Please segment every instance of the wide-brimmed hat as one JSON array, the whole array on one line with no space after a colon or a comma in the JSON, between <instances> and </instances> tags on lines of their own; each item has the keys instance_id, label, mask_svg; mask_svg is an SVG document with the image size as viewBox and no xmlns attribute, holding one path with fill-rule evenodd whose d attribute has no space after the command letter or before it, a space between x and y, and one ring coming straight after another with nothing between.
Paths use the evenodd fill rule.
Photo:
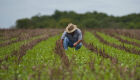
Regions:
<instances>
[{"instance_id":1,"label":"wide-brimmed hat","mask_svg":"<svg viewBox=\"0 0 140 80\"><path fill-rule=\"evenodd\" d=\"M69 26L66 27L66 31L67 33L71 33L75 31L77 28L77 26L71 23L67 25Z\"/></svg>"}]
</instances>

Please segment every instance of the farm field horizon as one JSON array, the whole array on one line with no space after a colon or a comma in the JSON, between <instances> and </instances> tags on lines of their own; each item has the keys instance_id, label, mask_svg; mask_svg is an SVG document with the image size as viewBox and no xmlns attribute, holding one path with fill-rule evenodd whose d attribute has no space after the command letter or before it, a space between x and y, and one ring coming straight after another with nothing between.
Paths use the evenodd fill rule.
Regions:
<instances>
[{"instance_id":1,"label":"farm field horizon","mask_svg":"<svg viewBox=\"0 0 140 80\"><path fill-rule=\"evenodd\" d=\"M48 28L50 29L44 28L46 29L0 29L0 80L140 80L140 30L138 29L82 29L83 38L82 43L83 44L81 48L77 51L73 48L68 48L68 50L65 50L60 47L60 38L62 34L65 29L58 29Z\"/></svg>"}]
</instances>

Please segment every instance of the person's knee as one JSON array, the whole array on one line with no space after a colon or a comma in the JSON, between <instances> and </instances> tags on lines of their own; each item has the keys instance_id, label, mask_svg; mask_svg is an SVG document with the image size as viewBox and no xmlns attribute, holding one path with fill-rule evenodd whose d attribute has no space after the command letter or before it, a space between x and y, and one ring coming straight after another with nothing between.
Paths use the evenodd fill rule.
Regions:
<instances>
[{"instance_id":1,"label":"person's knee","mask_svg":"<svg viewBox=\"0 0 140 80\"><path fill-rule=\"evenodd\" d=\"M77 50L81 48L82 44L83 43L79 43L76 47L75 49Z\"/></svg>"},{"instance_id":2,"label":"person's knee","mask_svg":"<svg viewBox=\"0 0 140 80\"><path fill-rule=\"evenodd\" d=\"M65 37L63 42L63 46L66 51L68 49L68 45L69 41L67 37Z\"/></svg>"},{"instance_id":3,"label":"person's knee","mask_svg":"<svg viewBox=\"0 0 140 80\"><path fill-rule=\"evenodd\" d=\"M63 41L63 44L67 44L69 41L69 40L66 36Z\"/></svg>"},{"instance_id":4,"label":"person's knee","mask_svg":"<svg viewBox=\"0 0 140 80\"><path fill-rule=\"evenodd\" d=\"M82 43L79 43L80 48L82 45Z\"/></svg>"},{"instance_id":5,"label":"person's knee","mask_svg":"<svg viewBox=\"0 0 140 80\"><path fill-rule=\"evenodd\" d=\"M79 47L83 46L82 45L82 43L80 43L76 46Z\"/></svg>"},{"instance_id":6,"label":"person's knee","mask_svg":"<svg viewBox=\"0 0 140 80\"><path fill-rule=\"evenodd\" d=\"M64 41L68 41L70 40L66 37L65 36Z\"/></svg>"}]
</instances>

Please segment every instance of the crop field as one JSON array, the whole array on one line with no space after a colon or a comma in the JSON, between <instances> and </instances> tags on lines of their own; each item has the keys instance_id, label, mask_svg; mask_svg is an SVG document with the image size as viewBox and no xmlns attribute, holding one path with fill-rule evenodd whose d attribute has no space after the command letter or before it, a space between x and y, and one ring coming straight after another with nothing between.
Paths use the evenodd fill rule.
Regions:
<instances>
[{"instance_id":1,"label":"crop field","mask_svg":"<svg viewBox=\"0 0 140 80\"><path fill-rule=\"evenodd\" d=\"M7 29L9 30L3 29L5 30L0 30L0 80L140 80L140 30L114 29L92 29L82 30L83 36L82 44L83 42L83 44L81 48L77 51L73 48L69 48L66 51L60 47L60 38L64 30L65 29Z\"/></svg>"}]
</instances>

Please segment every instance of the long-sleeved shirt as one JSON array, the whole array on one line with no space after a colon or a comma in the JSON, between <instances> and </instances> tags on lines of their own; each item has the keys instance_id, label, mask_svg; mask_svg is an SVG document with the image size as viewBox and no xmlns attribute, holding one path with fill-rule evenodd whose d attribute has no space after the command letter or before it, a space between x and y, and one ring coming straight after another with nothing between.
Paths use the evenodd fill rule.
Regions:
<instances>
[{"instance_id":1,"label":"long-sleeved shirt","mask_svg":"<svg viewBox=\"0 0 140 80\"><path fill-rule=\"evenodd\" d=\"M80 29L76 29L78 30L75 30L73 35L70 35L72 34L65 32L67 31L64 31L62 37L61 35L61 39L64 39L66 36L71 42L75 42L79 40L82 40L82 33Z\"/></svg>"}]
</instances>

